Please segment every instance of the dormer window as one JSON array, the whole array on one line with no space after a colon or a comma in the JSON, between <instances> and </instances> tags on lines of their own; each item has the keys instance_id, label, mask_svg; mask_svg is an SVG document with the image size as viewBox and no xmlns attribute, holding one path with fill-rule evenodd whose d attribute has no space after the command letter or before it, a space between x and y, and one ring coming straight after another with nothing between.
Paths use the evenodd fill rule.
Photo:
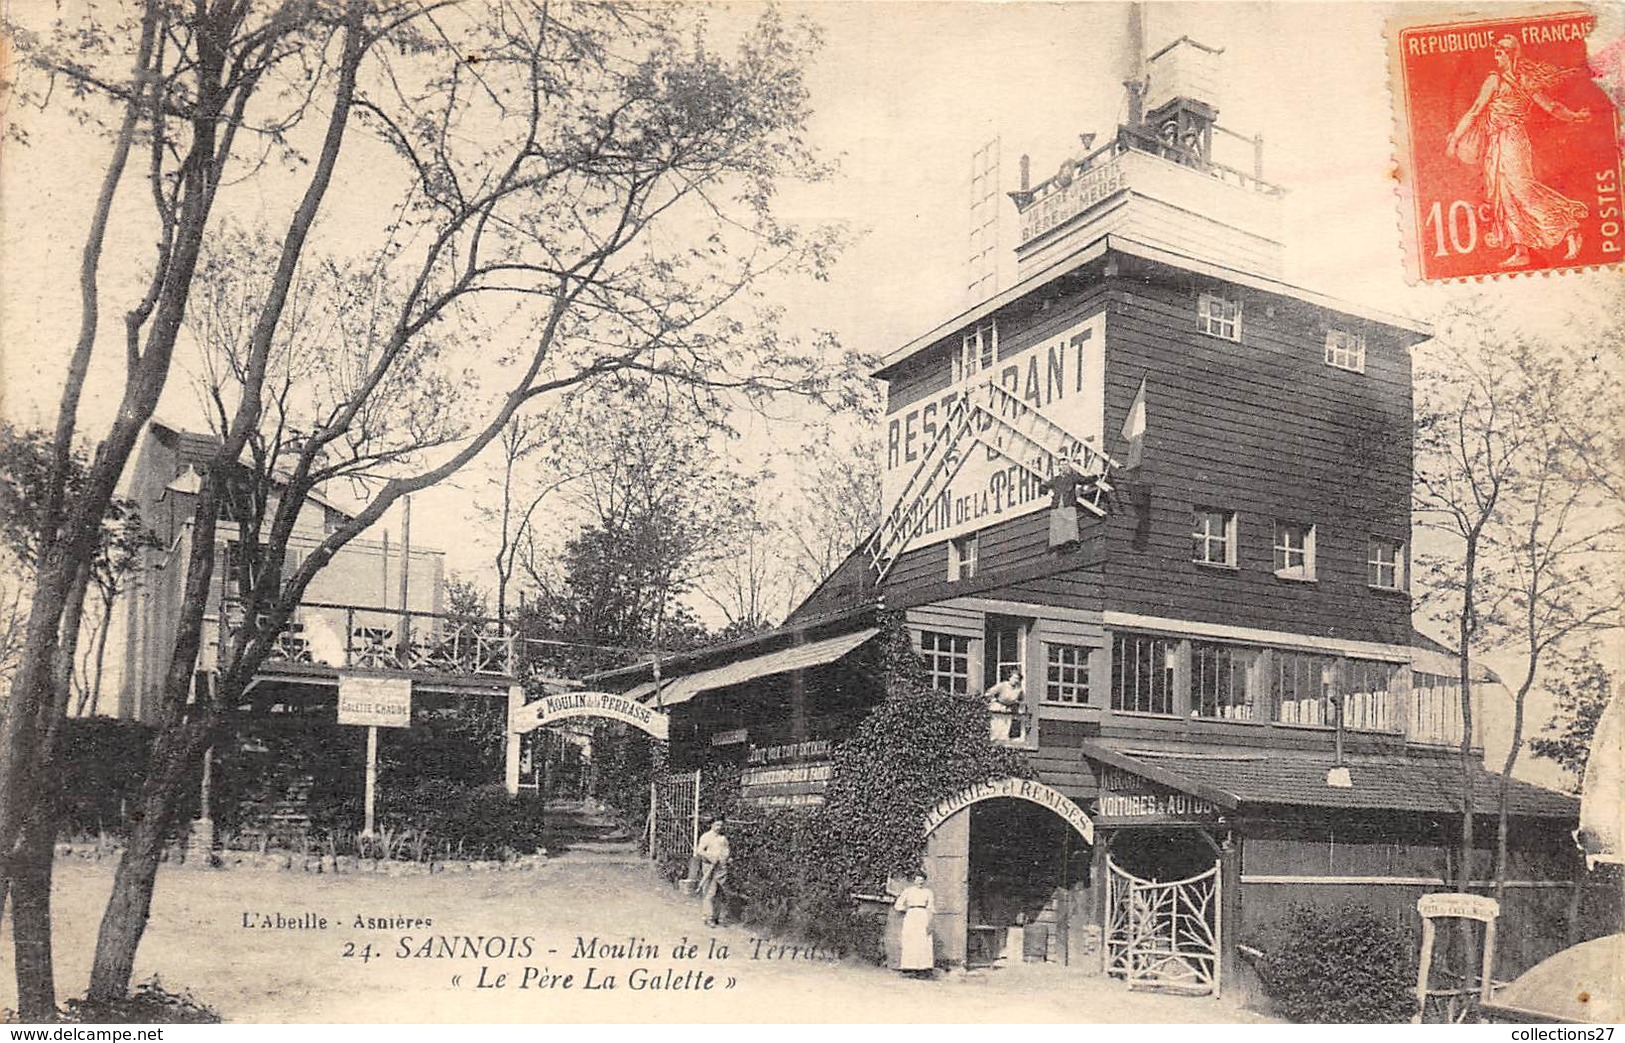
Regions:
<instances>
[{"instance_id":1,"label":"dormer window","mask_svg":"<svg viewBox=\"0 0 1625 1043\"><path fill-rule=\"evenodd\" d=\"M1324 360L1327 365L1362 374L1365 369L1365 338L1363 334L1339 329L1329 329L1326 336Z\"/></svg>"},{"instance_id":2,"label":"dormer window","mask_svg":"<svg viewBox=\"0 0 1625 1043\"><path fill-rule=\"evenodd\" d=\"M997 361L997 328L996 319L991 317L963 333L961 352L958 365L958 380L968 379L977 373L992 369Z\"/></svg>"},{"instance_id":3,"label":"dormer window","mask_svg":"<svg viewBox=\"0 0 1625 1043\"><path fill-rule=\"evenodd\" d=\"M1241 302L1205 292L1199 297L1199 323L1202 331L1210 335L1237 342L1241 340Z\"/></svg>"}]
</instances>

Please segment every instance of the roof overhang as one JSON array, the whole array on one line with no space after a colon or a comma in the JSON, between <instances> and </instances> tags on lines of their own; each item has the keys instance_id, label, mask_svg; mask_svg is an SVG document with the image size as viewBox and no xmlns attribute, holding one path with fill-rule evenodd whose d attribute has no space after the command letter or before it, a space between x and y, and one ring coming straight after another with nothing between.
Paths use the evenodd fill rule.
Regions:
<instances>
[{"instance_id":1,"label":"roof overhang","mask_svg":"<svg viewBox=\"0 0 1625 1043\"><path fill-rule=\"evenodd\" d=\"M813 641L748 658L711 669L659 682L651 681L639 685L624 693L626 697L667 708L687 702L704 692L727 687L774 675L801 670L838 661L878 634L879 628L866 628L855 632Z\"/></svg>"},{"instance_id":2,"label":"roof overhang","mask_svg":"<svg viewBox=\"0 0 1625 1043\"><path fill-rule=\"evenodd\" d=\"M1105 256L1110 252L1300 301L1313 306L1411 333L1413 344L1433 336L1431 325L1408 317L1379 310L1269 278L1182 255L1117 235L1106 235L1082 247L887 354L873 376L885 380L897 364L946 337L989 316L1014 301Z\"/></svg>"}]
</instances>

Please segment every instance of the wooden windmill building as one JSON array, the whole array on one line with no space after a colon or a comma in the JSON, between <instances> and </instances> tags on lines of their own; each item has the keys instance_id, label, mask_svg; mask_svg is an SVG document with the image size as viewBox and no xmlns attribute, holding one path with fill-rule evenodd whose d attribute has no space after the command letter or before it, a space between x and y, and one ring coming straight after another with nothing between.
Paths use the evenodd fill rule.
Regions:
<instances>
[{"instance_id":1,"label":"wooden windmill building","mask_svg":"<svg viewBox=\"0 0 1625 1043\"><path fill-rule=\"evenodd\" d=\"M1027 749L1043 787L972 794L930 824L927 868L938 898L938 959L948 963L1039 959L1210 992L1242 971L1236 944L1292 901L1361 899L1411 916L1420 893L1446 888L1461 812L1461 714L1455 657L1412 631L1409 583L1412 404L1410 349L1429 335L1420 324L1281 283L1280 189L1263 180L1254 139L1243 139L1246 169L1215 161L1215 142L1227 140L1210 87L1218 52L1183 37L1149 57L1146 79L1131 84L1130 122L1047 177L1010 194L1020 227L1015 282L885 357L884 517L879 530L773 633L662 664L661 700L671 710L674 771L730 760L742 765L747 807L816 802L831 748L880 695L861 682L880 603L902 612L930 676L942 690L983 694L1019 670L1022 696L994 719L995 740ZM1513 783L1514 867L1506 970L1529 964L1570 941L1535 928L1607 896L1579 889L1570 797ZM602 679L647 698L655 683L647 667ZM1494 808L1496 776L1479 772L1477 808Z\"/></svg>"}]
</instances>

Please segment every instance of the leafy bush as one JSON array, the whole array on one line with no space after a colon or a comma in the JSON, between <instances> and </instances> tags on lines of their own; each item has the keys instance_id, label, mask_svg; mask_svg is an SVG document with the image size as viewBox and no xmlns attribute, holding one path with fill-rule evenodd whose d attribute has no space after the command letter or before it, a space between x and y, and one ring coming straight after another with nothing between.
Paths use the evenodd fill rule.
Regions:
<instances>
[{"instance_id":1,"label":"leafy bush","mask_svg":"<svg viewBox=\"0 0 1625 1043\"><path fill-rule=\"evenodd\" d=\"M929 810L942 799L973 784L1001 777L1031 778L1034 774L1020 751L991 743L988 712L982 698L945 693L932 687L899 615L886 619L880 652L880 671L887 695L836 750L833 775L825 796L827 850L835 875L850 882L853 890L875 890L893 876L909 874L918 868L925 844L923 825Z\"/></svg>"},{"instance_id":2,"label":"leafy bush","mask_svg":"<svg viewBox=\"0 0 1625 1043\"><path fill-rule=\"evenodd\" d=\"M909 873L919 867L925 846L924 821L930 808L947 796L977 782L1008 776L1027 778L1034 774L1020 752L991 743L987 710L980 699L941 692L931 686L898 615L887 619L878 658L878 680L886 695L835 750L833 774L822 807L773 811L754 822L734 822L730 888L744 899L743 918L769 931L792 934L842 953L883 960L883 921L858 909L851 893L882 890L890 877ZM736 777L719 786L721 792L738 792ZM726 811L717 793L704 806Z\"/></svg>"},{"instance_id":3,"label":"leafy bush","mask_svg":"<svg viewBox=\"0 0 1625 1043\"><path fill-rule=\"evenodd\" d=\"M1251 944L1265 953L1258 970L1277 1014L1299 1023L1407 1023L1415 1011L1415 942L1408 931L1367 905L1350 903L1333 909L1296 905L1262 931Z\"/></svg>"},{"instance_id":4,"label":"leafy bush","mask_svg":"<svg viewBox=\"0 0 1625 1043\"><path fill-rule=\"evenodd\" d=\"M125 832L128 811L136 805L156 730L137 721L94 717L70 718L63 722L64 736L58 755L58 776L62 782L56 798L61 830L71 835L97 835L104 832L121 835Z\"/></svg>"},{"instance_id":5,"label":"leafy bush","mask_svg":"<svg viewBox=\"0 0 1625 1043\"><path fill-rule=\"evenodd\" d=\"M545 806L541 799L527 795L510 796L501 785L462 788L431 780L410 789L381 794L377 817L382 828L398 834L410 832L418 838L417 844L402 847L402 851L467 858L497 858L529 854L544 846Z\"/></svg>"}]
</instances>

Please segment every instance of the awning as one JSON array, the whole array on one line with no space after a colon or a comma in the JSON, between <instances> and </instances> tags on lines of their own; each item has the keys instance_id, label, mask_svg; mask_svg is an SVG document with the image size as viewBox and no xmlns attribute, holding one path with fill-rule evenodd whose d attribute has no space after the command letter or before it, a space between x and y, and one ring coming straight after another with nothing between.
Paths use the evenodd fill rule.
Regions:
<instances>
[{"instance_id":1,"label":"awning","mask_svg":"<svg viewBox=\"0 0 1625 1043\"><path fill-rule=\"evenodd\" d=\"M1345 788L1327 784L1327 772L1336 763L1331 756L1297 757L1275 752L1220 754L1117 749L1097 742L1084 742L1081 751L1084 756L1231 809L1244 805L1276 805L1431 813L1461 813L1462 770L1458 760L1395 755L1376 758L1345 758L1352 785ZM1575 820L1579 803L1572 797L1513 779L1509 791L1509 813L1516 816ZM1475 809L1478 814L1493 813L1498 806L1501 776L1474 767Z\"/></svg>"},{"instance_id":2,"label":"awning","mask_svg":"<svg viewBox=\"0 0 1625 1043\"><path fill-rule=\"evenodd\" d=\"M697 673L663 681L659 699L661 705L668 707L686 702L705 691L731 686L767 676L804 669L837 661L879 633L878 628L869 628L852 633L794 646ZM651 681L639 685L623 694L643 702L653 702L655 684Z\"/></svg>"}]
</instances>

